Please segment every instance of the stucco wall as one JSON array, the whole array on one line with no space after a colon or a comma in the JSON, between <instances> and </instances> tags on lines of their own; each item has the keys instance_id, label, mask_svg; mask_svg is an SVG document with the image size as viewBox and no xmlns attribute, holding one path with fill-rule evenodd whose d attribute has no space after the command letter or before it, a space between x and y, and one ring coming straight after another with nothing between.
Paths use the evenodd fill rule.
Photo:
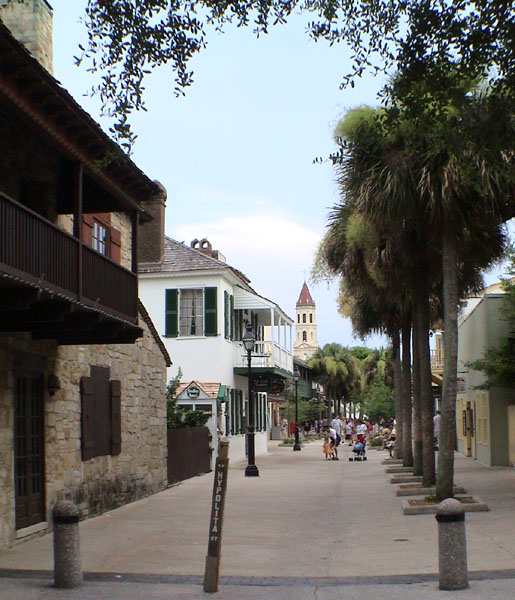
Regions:
<instances>
[{"instance_id":1,"label":"stucco wall","mask_svg":"<svg viewBox=\"0 0 515 600\"><path fill-rule=\"evenodd\" d=\"M173 378L179 366L183 374L182 381L189 382L193 380L202 381L218 382L235 388L233 368L233 349L234 343L224 338L224 290L233 293L233 286L222 277L218 275L191 276L168 278L164 277L152 277L140 273L139 280L139 294L151 317L159 334L165 336L165 289L217 287L217 327L218 335L213 337L204 337L162 338L167 350L173 358L174 366L169 370L168 377Z\"/></svg>"},{"instance_id":2,"label":"stucco wall","mask_svg":"<svg viewBox=\"0 0 515 600\"><path fill-rule=\"evenodd\" d=\"M487 348L497 346L506 336L509 330L509 325L502 319L499 311L503 300L503 294L488 294L480 301L476 303L474 309L460 322L459 331L458 364L458 376L465 379L467 386L466 394L459 394L465 402L470 401L474 410L476 422L476 436L474 440L477 460L489 465L509 465L508 436L508 406L515 403L515 391L499 388L493 388L488 391L475 389L475 387L482 384L485 380L483 373L469 368L466 363L482 358ZM486 443L479 441L477 436L478 414L478 396L486 394L487 408L487 436ZM458 449L461 453L465 451L464 441L458 440ZM461 425L461 417L457 415L459 428Z\"/></svg>"},{"instance_id":3,"label":"stucco wall","mask_svg":"<svg viewBox=\"0 0 515 600\"><path fill-rule=\"evenodd\" d=\"M82 517L90 516L161 490L167 485L166 465L167 447L166 437L165 360L145 323L140 321L145 336L134 344L103 346L57 346L53 343L32 342L27 335L12 336L0 335L0 547L12 544L15 532L15 502L13 484L13 392L12 361L16 351L27 351L47 358L45 375L54 374L60 379L61 388L52 398L46 391L44 405L45 439L46 512L48 523L52 506L62 498L72 499L79 505ZM90 375L90 365L110 367L110 378L122 381L122 449L120 455L96 457L87 461L81 460L81 420L80 377Z\"/></svg>"}]
</instances>

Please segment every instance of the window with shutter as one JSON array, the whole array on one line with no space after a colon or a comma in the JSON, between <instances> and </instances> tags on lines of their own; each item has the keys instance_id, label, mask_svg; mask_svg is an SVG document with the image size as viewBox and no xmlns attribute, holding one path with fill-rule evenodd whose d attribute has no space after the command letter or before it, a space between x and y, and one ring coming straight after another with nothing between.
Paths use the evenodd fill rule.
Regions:
<instances>
[{"instance_id":1,"label":"window with shutter","mask_svg":"<svg viewBox=\"0 0 515 600\"><path fill-rule=\"evenodd\" d=\"M81 400L81 442L82 460L86 461L98 456L117 455L121 453L121 382L117 380L110 380L110 369L105 367L90 366L90 377L82 377L80 382Z\"/></svg>"},{"instance_id":2,"label":"window with shutter","mask_svg":"<svg viewBox=\"0 0 515 600\"><path fill-rule=\"evenodd\" d=\"M177 337L178 333L178 289L167 289L165 292L165 337Z\"/></svg>"},{"instance_id":3,"label":"window with shutter","mask_svg":"<svg viewBox=\"0 0 515 600\"><path fill-rule=\"evenodd\" d=\"M203 289L181 289L179 292L179 334L181 337L186 336L204 336L204 331L205 312L204 309L204 293Z\"/></svg>"},{"instance_id":4,"label":"window with shutter","mask_svg":"<svg viewBox=\"0 0 515 600\"><path fill-rule=\"evenodd\" d=\"M210 287L204 289L205 303L205 336L217 336L217 287Z\"/></svg>"}]
</instances>

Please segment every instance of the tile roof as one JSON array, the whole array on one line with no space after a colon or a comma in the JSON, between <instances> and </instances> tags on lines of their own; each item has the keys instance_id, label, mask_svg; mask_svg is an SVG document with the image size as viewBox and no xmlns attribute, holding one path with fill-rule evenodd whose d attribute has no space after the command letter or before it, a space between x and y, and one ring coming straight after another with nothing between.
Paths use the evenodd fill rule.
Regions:
<instances>
[{"instance_id":1,"label":"tile roof","mask_svg":"<svg viewBox=\"0 0 515 600\"><path fill-rule=\"evenodd\" d=\"M198 250L165 236L164 245L164 255L161 263L139 263L139 273L175 273L187 271L192 271L205 270L203 271L226 269L230 270L234 273L247 284L251 282L243 273L224 262L209 256Z\"/></svg>"},{"instance_id":2,"label":"tile roof","mask_svg":"<svg viewBox=\"0 0 515 600\"><path fill-rule=\"evenodd\" d=\"M176 397L180 395L187 388L192 384L193 384L200 388L209 398L215 400L218 396L221 383L217 382L201 382L194 380L187 383L180 383L176 391Z\"/></svg>"}]
</instances>

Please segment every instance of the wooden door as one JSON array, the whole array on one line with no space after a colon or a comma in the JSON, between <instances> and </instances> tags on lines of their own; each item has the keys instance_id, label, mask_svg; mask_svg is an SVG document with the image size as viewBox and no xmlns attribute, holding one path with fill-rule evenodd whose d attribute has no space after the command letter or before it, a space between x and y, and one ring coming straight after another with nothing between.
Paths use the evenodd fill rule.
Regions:
<instances>
[{"instance_id":1,"label":"wooden door","mask_svg":"<svg viewBox=\"0 0 515 600\"><path fill-rule=\"evenodd\" d=\"M18 372L15 376L15 413L14 417L15 467L15 513L16 529L23 528L45 520L44 470L44 438L43 415L43 377L42 373Z\"/></svg>"}]
</instances>

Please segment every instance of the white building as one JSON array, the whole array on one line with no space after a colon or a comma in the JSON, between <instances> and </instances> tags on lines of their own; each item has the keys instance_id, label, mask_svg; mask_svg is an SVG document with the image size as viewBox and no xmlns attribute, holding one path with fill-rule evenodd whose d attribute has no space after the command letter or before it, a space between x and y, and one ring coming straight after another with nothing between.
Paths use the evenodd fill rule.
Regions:
<instances>
[{"instance_id":1,"label":"white building","mask_svg":"<svg viewBox=\"0 0 515 600\"><path fill-rule=\"evenodd\" d=\"M175 367L181 367L183 383L197 382L201 388L203 383L219 384L223 394L212 401L215 422L208 423L213 434L213 442L216 449L218 431L230 438L230 460L245 459L246 423L248 404L247 358L241 340L247 323L251 323L257 340L252 359L253 389L256 393L255 415L256 419L255 451L257 456L267 451L268 434L276 413L270 401L280 399L286 379L291 378L293 369L292 338L293 320L274 302L256 293L243 273L227 264L224 257L206 240L195 240L188 246L163 236L158 236L154 225L142 238L139 286L139 292L169 352L173 354ZM155 206L154 219L164 214L164 203ZM169 378L176 374L169 370Z\"/></svg>"}]
</instances>

